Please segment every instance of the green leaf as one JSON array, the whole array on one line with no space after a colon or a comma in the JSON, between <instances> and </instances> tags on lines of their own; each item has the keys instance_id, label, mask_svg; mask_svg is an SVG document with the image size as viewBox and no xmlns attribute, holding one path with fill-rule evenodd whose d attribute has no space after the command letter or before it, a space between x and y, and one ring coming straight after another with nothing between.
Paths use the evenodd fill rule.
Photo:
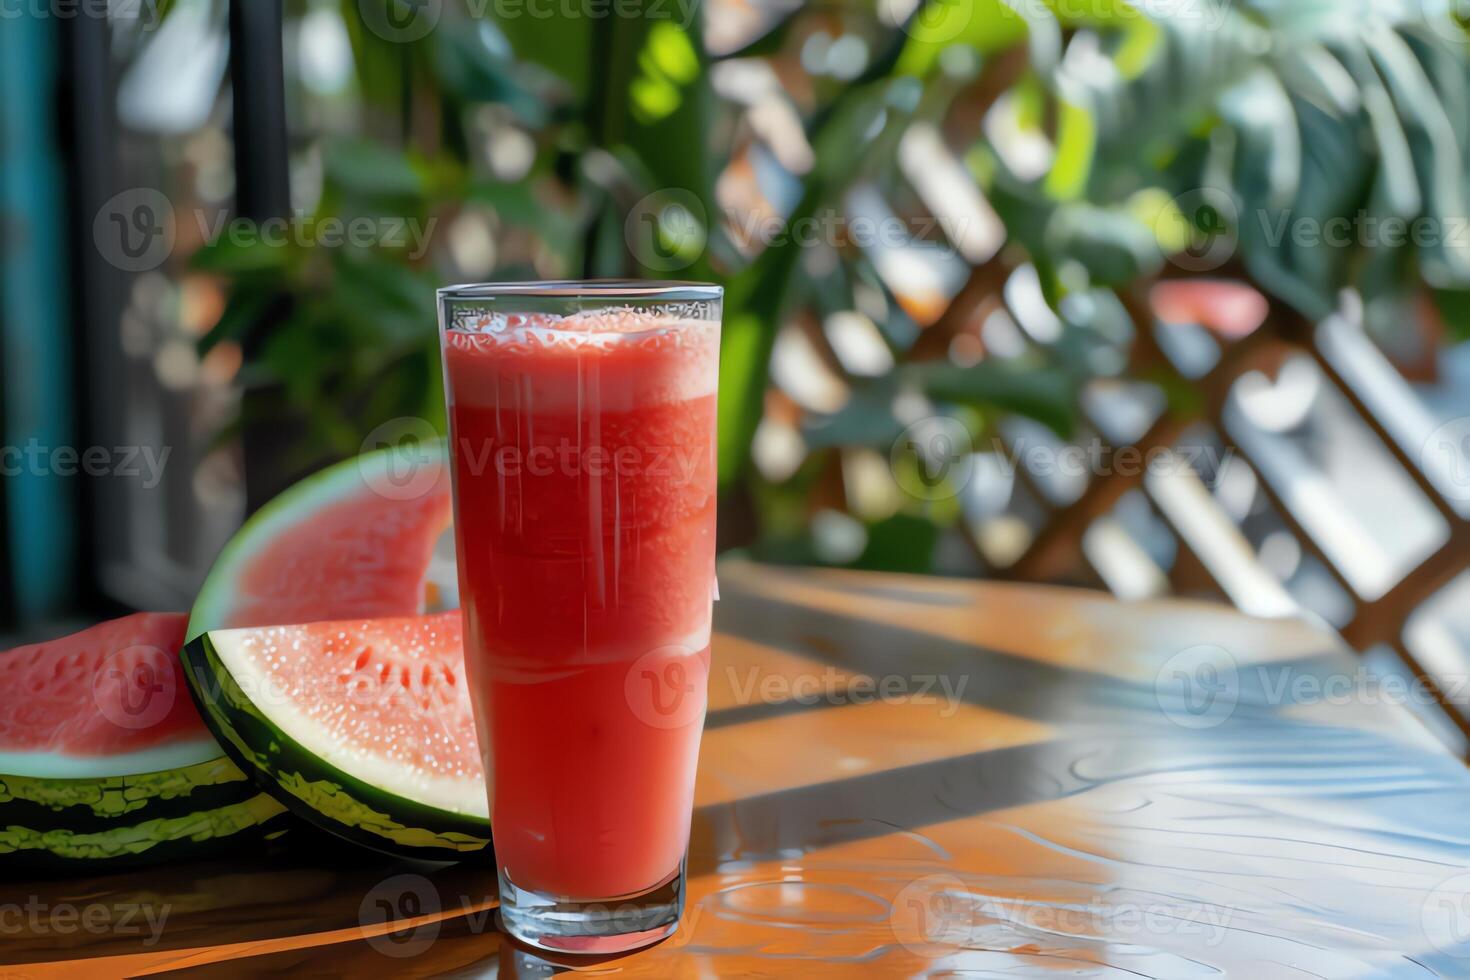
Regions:
<instances>
[{"instance_id":1,"label":"green leaf","mask_svg":"<svg viewBox=\"0 0 1470 980\"><path fill-rule=\"evenodd\" d=\"M232 222L221 235L199 247L190 257L189 264L193 270L228 276L241 276L284 269L290 262L292 247L289 243L266 242L254 227Z\"/></svg>"},{"instance_id":2,"label":"green leaf","mask_svg":"<svg viewBox=\"0 0 1470 980\"><path fill-rule=\"evenodd\" d=\"M1058 134L1055 160L1045 182L1045 189L1050 196L1058 200L1072 200L1080 197L1087 187L1097 138L1095 121L1087 108L1079 104L1064 101L1059 106Z\"/></svg>"},{"instance_id":3,"label":"green leaf","mask_svg":"<svg viewBox=\"0 0 1470 980\"><path fill-rule=\"evenodd\" d=\"M793 6L782 14L760 35L734 50L721 52L712 59L717 61L764 57L770 57L778 54L783 50L790 39L799 17L803 10L802 6Z\"/></svg>"},{"instance_id":4,"label":"green leaf","mask_svg":"<svg viewBox=\"0 0 1470 980\"><path fill-rule=\"evenodd\" d=\"M455 30L439 30L434 32L433 54L438 76L447 91L461 99L473 103L501 104L510 108L525 126L543 127L549 119L549 104L555 88L553 76L540 71L534 65L516 62L512 57L509 45L493 22L486 21Z\"/></svg>"},{"instance_id":5,"label":"green leaf","mask_svg":"<svg viewBox=\"0 0 1470 980\"><path fill-rule=\"evenodd\" d=\"M912 365L903 370L909 380L916 383L931 399L982 409L992 408L1016 412L1041 422L1063 437L1070 436L1075 424L1074 401L1077 382L1072 376L1056 368L1025 365L993 358L968 367L947 363Z\"/></svg>"},{"instance_id":6,"label":"green leaf","mask_svg":"<svg viewBox=\"0 0 1470 980\"><path fill-rule=\"evenodd\" d=\"M1128 211L1100 208L1083 204L1059 207L1053 214L1046 231L1047 253L1053 260L1069 259L1079 262L1087 269L1092 281L1101 284L1123 284L1132 282L1144 276L1157 274L1161 267L1163 255L1153 229L1141 223Z\"/></svg>"},{"instance_id":7,"label":"green leaf","mask_svg":"<svg viewBox=\"0 0 1470 980\"><path fill-rule=\"evenodd\" d=\"M354 76L359 94L368 105L398 112L405 92L405 82L415 50L422 42L401 43L383 38L368 27L363 11L363 4L377 4L386 12L388 6L400 0L339 0L339 14L347 30L356 69Z\"/></svg>"},{"instance_id":8,"label":"green leaf","mask_svg":"<svg viewBox=\"0 0 1470 980\"><path fill-rule=\"evenodd\" d=\"M898 514L867 526L868 540L863 553L851 567L855 568L915 573L925 573L932 570L935 550L939 540L940 529L933 520L906 514Z\"/></svg>"},{"instance_id":9,"label":"green leaf","mask_svg":"<svg viewBox=\"0 0 1470 980\"><path fill-rule=\"evenodd\" d=\"M1431 295L1452 337L1459 343L1470 339L1470 290L1434 290Z\"/></svg>"},{"instance_id":10,"label":"green leaf","mask_svg":"<svg viewBox=\"0 0 1470 980\"><path fill-rule=\"evenodd\" d=\"M374 256L354 257L345 252L338 255L331 299L332 308L348 320L349 326L364 329L380 343L389 345L390 350L414 346L433 336L436 326L436 301L434 284L426 275L398 262Z\"/></svg>"},{"instance_id":11,"label":"green leaf","mask_svg":"<svg viewBox=\"0 0 1470 980\"><path fill-rule=\"evenodd\" d=\"M249 333L272 306L274 295L265 284L252 281L241 281L231 291L224 310L215 324L197 343L197 353L201 358L222 341L239 341Z\"/></svg>"},{"instance_id":12,"label":"green leaf","mask_svg":"<svg viewBox=\"0 0 1470 980\"><path fill-rule=\"evenodd\" d=\"M417 198L425 194L424 180L405 155L367 139L336 140L327 144L324 156L326 178L347 193L370 199Z\"/></svg>"},{"instance_id":13,"label":"green leaf","mask_svg":"<svg viewBox=\"0 0 1470 980\"><path fill-rule=\"evenodd\" d=\"M849 446L867 446L887 451L902 433L904 426L893 413L892 405L898 392L897 379L891 375L854 387L846 404L837 413L812 419L803 427L803 436L808 446L815 449Z\"/></svg>"},{"instance_id":14,"label":"green leaf","mask_svg":"<svg viewBox=\"0 0 1470 980\"><path fill-rule=\"evenodd\" d=\"M922 0L903 28L908 37L895 69L901 74L922 77L932 72L944 50L951 45L964 45L984 55L1006 49L1027 38L1027 21L1015 8L999 0Z\"/></svg>"},{"instance_id":15,"label":"green leaf","mask_svg":"<svg viewBox=\"0 0 1470 980\"><path fill-rule=\"evenodd\" d=\"M300 406L314 403L325 379L334 374L337 360L319 330L313 329L309 312L298 312L269 334L263 345L261 361L269 376L284 384L288 398Z\"/></svg>"},{"instance_id":16,"label":"green leaf","mask_svg":"<svg viewBox=\"0 0 1470 980\"><path fill-rule=\"evenodd\" d=\"M584 101L595 95L595 90L604 80L594 76L593 37L595 32L611 31L619 18L611 15L602 18L585 15L592 8L563 3L538 5L536 0L527 0L518 8L515 0L508 0L504 7L489 3L479 7L508 40L518 60L543 67L569 87L574 99ZM541 16L531 16L527 13L533 6Z\"/></svg>"},{"instance_id":17,"label":"green leaf","mask_svg":"<svg viewBox=\"0 0 1470 980\"><path fill-rule=\"evenodd\" d=\"M722 329L718 424L719 477L722 485L732 483L743 471L746 455L760 417L766 368L763 359L769 357L769 347L765 335L769 330L753 312L726 316ZM757 392L757 378L761 390Z\"/></svg>"}]
</instances>

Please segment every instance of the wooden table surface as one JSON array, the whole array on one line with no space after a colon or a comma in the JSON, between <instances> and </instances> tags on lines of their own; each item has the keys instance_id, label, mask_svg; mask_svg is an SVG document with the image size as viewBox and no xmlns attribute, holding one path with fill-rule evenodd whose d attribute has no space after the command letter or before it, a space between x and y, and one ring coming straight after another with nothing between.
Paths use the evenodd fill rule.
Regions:
<instances>
[{"instance_id":1,"label":"wooden table surface","mask_svg":"<svg viewBox=\"0 0 1470 980\"><path fill-rule=\"evenodd\" d=\"M1470 775L1396 704L1415 692L1373 688L1354 661L1306 625L1251 620L1215 606L1179 603L1124 605L1087 592L731 564L722 567L711 691L692 834L688 909L679 932L661 945L621 958L558 965L495 932L493 876L480 867L414 868L297 833L260 854L101 878L3 883L0 897L0 978L145 974L541 977L569 968L637 977L786 976L1413 977L1470 973Z\"/></svg>"}]
</instances>

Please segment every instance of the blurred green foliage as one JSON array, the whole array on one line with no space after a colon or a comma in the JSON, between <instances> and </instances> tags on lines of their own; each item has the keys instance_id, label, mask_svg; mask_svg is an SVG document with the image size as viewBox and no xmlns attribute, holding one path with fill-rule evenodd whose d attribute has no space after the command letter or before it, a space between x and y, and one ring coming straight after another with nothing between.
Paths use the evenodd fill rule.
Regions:
<instances>
[{"instance_id":1,"label":"blurred green foliage","mask_svg":"<svg viewBox=\"0 0 1470 980\"><path fill-rule=\"evenodd\" d=\"M642 264L623 233L629 210L653 191L679 189L702 205L659 212L672 250L700 235L677 276L727 285L720 401L720 464L724 491L747 502L750 534L770 555L812 559L807 527L834 455L861 445L886 453L903 426L891 406L903 392L917 393L980 436L1010 411L1070 432L1077 386L1100 370L1097 348L1127 344L1115 290L1146 281L1207 232L1219 209L1198 205L1201 187L1224 193L1239 262L1265 290L1311 317L1326 314L1351 285L1390 323L1401 300L1427 289L1458 310L1470 279L1470 235L1430 243L1362 241L1340 248L1312 248L1270 233L1283 222L1366 216L1464 223L1470 142L1470 82L1463 25L1443 7L1410 0L1187 0L923 0L898 24L887 23L876 4L804 5L777 19L739 51L710 56L697 17L688 25L666 19L669 3L621 3L641 16L581 17L575 4L545 6L552 16L495 17L496 6L447 0L439 27L414 42L387 41L365 28L357 0L343 0L364 126L353 138L332 138L323 150L323 189L312 219L392 216L446 228L464 208L489 208L502 228L534 236L537 261L499 262L493 278L665 275ZM784 80L802 72L801 46L817 30L863 40L862 70L843 78L809 76L792 101L814 156L787 211L788 224L838 208L857 182L905 193L896 147L915 122L939 124L1005 226L1004 268L1030 262L1064 331L1054 344L965 366L914 352L922 331L860 249L841 249L836 269L812 276L804 245L789 236L749 256L733 245L713 189L731 159L735 109L715 97L710 76L717 63L757 58L777 65ZM241 339L268 314L277 320L249 356L246 383L281 386L281 415L301 421L300 458L355 453L364 434L385 419L411 414L443 425L432 289L456 273L444 249L243 247L221 241L204 248L195 266L231 280L231 303L203 346ZM751 446L764 412L777 330L798 313L852 310L859 290L883 295L878 327L896 366L886 377L848 377L846 406L802 420L806 461L789 476L771 482L751 465ZM854 563L927 568L940 531L961 519L955 503L901 500L894 512L868 518L868 545ZM487 164L475 120L487 110L532 141L530 166L510 180ZM1010 129L1051 149L1042 172L1018 173L1011 151L977 120L1003 101Z\"/></svg>"}]
</instances>

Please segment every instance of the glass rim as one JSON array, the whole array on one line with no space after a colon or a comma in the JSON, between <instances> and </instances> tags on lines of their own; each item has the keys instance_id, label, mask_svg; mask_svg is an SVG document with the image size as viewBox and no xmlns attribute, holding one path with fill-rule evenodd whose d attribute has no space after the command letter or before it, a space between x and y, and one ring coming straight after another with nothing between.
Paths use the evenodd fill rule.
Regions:
<instances>
[{"instance_id":1,"label":"glass rim","mask_svg":"<svg viewBox=\"0 0 1470 980\"><path fill-rule=\"evenodd\" d=\"M611 279L589 279L585 280L541 280L458 284L439 288L436 295L440 302L464 300L489 301L507 297L524 297L586 299L613 301L624 300L666 302L696 301L709 302L723 300L723 286L705 282L666 280Z\"/></svg>"}]
</instances>

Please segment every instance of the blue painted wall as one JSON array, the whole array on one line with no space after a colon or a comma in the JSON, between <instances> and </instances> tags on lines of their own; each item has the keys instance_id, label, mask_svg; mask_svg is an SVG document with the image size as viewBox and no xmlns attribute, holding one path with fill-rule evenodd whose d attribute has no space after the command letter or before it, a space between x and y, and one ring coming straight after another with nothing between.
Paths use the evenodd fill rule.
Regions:
<instances>
[{"instance_id":1,"label":"blue painted wall","mask_svg":"<svg viewBox=\"0 0 1470 980\"><path fill-rule=\"evenodd\" d=\"M74 283L66 266L66 220L62 162L58 154L57 59L58 21L28 13L5 19L0 35L0 223L6 230L6 243L0 251L0 338L4 376L0 381L4 426L0 439L0 477L4 482L16 613L22 625L57 613L71 604L77 549L75 479L55 475L16 453L36 445L48 451L75 444L69 318Z\"/></svg>"}]
</instances>

